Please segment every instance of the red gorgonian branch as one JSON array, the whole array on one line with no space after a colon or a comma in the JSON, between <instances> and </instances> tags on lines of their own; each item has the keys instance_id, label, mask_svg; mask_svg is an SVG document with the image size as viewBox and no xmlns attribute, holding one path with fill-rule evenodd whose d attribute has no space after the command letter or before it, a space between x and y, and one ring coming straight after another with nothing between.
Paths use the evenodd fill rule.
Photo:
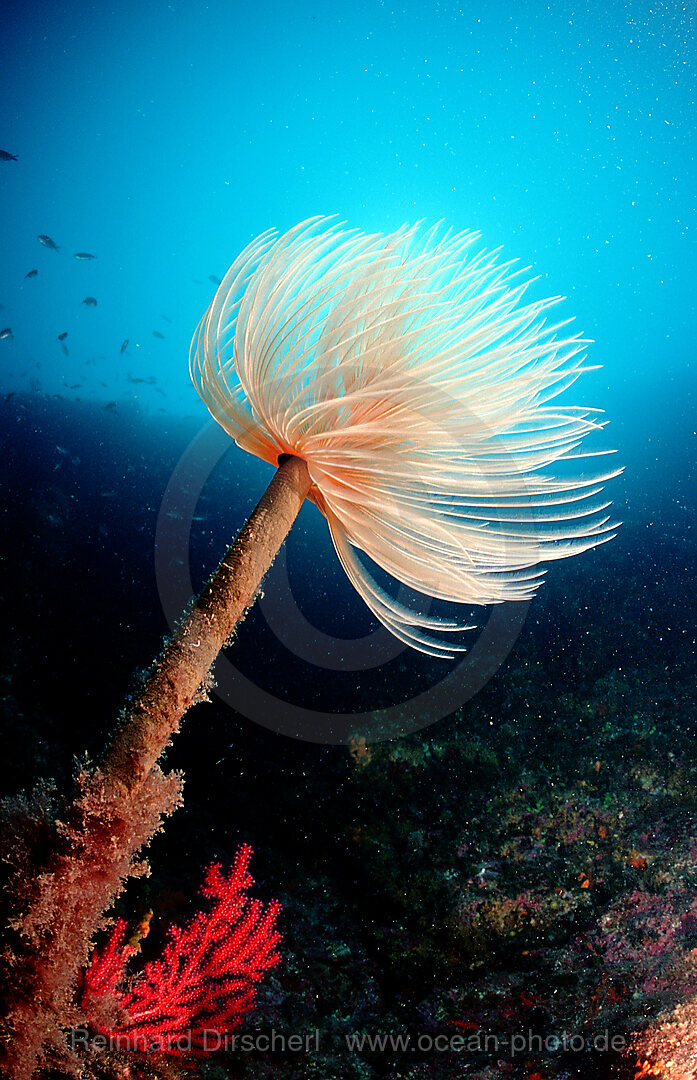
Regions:
<instances>
[{"instance_id":1,"label":"red gorgonian branch","mask_svg":"<svg viewBox=\"0 0 697 1080\"><path fill-rule=\"evenodd\" d=\"M249 845L242 845L227 876L216 863L207 869L201 893L213 902L209 911L201 911L184 927L171 927L162 957L148 963L140 974L130 979L125 971L128 960L138 951L138 946L125 942L126 922L118 919L107 942L93 954L91 963L83 977L81 1004L92 1025L107 1038L114 1049L171 1054L200 1054L219 1048L226 1034L235 1030L254 1005L257 985L266 971L281 962L277 947L282 939L274 924L282 906L275 900L266 906L245 894L254 881L247 868L253 851Z\"/></svg>"}]
</instances>

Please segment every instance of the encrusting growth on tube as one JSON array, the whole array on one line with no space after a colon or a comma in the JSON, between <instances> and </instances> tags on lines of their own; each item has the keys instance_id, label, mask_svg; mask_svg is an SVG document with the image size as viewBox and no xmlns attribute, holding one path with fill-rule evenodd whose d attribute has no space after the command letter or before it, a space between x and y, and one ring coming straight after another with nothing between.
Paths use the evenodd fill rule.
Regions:
<instances>
[{"instance_id":1,"label":"encrusting growth on tube","mask_svg":"<svg viewBox=\"0 0 697 1080\"><path fill-rule=\"evenodd\" d=\"M51 823L43 806L33 813L42 818L39 842L51 849L44 865L33 868L34 851L19 847L20 832L39 832L27 806L10 823L5 843L14 847L9 887L14 891L14 907L9 912L11 924L0 964L6 982L3 1042L0 1046L0 1069L13 1080L31 1080L39 1060L70 1061L60 1029L80 1024L83 1018L73 999L78 970L87 964L91 939L127 878L148 872L146 862L136 857L181 801L181 778L175 774L164 775L156 762L207 678L214 660L253 601L264 576L297 515L311 484L306 466L300 458L284 458L260 502L154 664L135 700L128 707L99 768L83 768L77 777L75 796L63 819Z\"/></svg>"}]
</instances>

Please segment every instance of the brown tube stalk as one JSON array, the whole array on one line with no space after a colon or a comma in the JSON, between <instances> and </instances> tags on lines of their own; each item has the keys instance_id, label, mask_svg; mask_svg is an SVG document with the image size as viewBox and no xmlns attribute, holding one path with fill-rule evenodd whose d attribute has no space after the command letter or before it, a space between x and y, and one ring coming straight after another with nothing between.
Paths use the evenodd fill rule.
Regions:
<instances>
[{"instance_id":1,"label":"brown tube stalk","mask_svg":"<svg viewBox=\"0 0 697 1080\"><path fill-rule=\"evenodd\" d=\"M185 615L150 673L136 700L130 707L102 762L102 770L109 785L121 785L131 795L139 789L172 736L178 729L182 716L195 700L219 651L228 640L254 599L263 578L292 525L311 486L307 465L298 457L286 456L262 498L190 610Z\"/></svg>"}]
</instances>

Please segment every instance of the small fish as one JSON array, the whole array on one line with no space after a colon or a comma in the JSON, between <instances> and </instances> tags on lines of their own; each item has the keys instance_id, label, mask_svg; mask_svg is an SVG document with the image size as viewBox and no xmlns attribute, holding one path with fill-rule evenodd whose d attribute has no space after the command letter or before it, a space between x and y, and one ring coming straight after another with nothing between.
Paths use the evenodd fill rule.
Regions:
<instances>
[{"instance_id":1,"label":"small fish","mask_svg":"<svg viewBox=\"0 0 697 1080\"><path fill-rule=\"evenodd\" d=\"M31 269L25 276L25 278L32 278L38 275L38 269Z\"/></svg>"},{"instance_id":2,"label":"small fish","mask_svg":"<svg viewBox=\"0 0 697 1080\"><path fill-rule=\"evenodd\" d=\"M44 246L53 250L57 252L60 250L51 237L45 234L40 234L37 238L40 243Z\"/></svg>"},{"instance_id":3,"label":"small fish","mask_svg":"<svg viewBox=\"0 0 697 1080\"><path fill-rule=\"evenodd\" d=\"M172 319L168 316L164 314L163 313L161 317L167 322L171 324L172 323Z\"/></svg>"},{"instance_id":4,"label":"small fish","mask_svg":"<svg viewBox=\"0 0 697 1080\"><path fill-rule=\"evenodd\" d=\"M5 161L17 161L18 159L17 155L14 155L4 150L0 150L0 160Z\"/></svg>"},{"instance_id":5,"label":"small fish","mask_svg":"<svg viewBox=\"0 0 697 1080\"><path fill-rule=\"evenodd\" d=\"M57 340L62 342L63 341L67 338L68 334L67 330L66 332L63 332L58 335Z\"/></svg>"},{"instance_id":6,"label":"small fish","mask_svg":"<svg viewBox=\"0 0 697 1080\"><path fill-rule=\"evenodd\" d=\"M95 297L88 296L81 302L85 305L91 307L97 307L97 301Z\"/></svg>"},{"instance_id":7,"label":"small fish","mask_svg":"<svg viewBox=\"0 0 697 1080\"><path fill-rule=\"evenodd\" d=\"M67 347L64 342L61 342L61 347L64 355L67 356L69 355L69 351Z\"/></svg>"},{"instance_id":8,"label":"small fish","mask_svg":"<svg viewBox=\"0 0 697 1080\"><path fill-rule=\"evenodd\" d=\"M13 332L11 328L8 327L0 330L0 340L4 340L6 339L13 338Z\"/></svg>"},{"instance_id":9,"label":"small fish","mask_svg":"<svg viewBox=\"0 0 697 1080\"><path fill-rule=\"evenodd\" d=\"M97 257L93 254L85 252L79 252L74 254L74 258L78 260L92 260Z\"/></svg>"},{"instance_id":10,"label":"small fish","mask_svg":"<svg viewBox=\"0 0 697 1080\"><path fill-rule=\"evenodd\" d=\"M158 339L164 340L164 335L160 332L156 330L153 331L153 336L157 338Z\"/></svg>"},{"instance_id":11,"label":"small fish","mask_svg":"<svg viewBox=\"0 0 697 1080\"><path fill-rule=\"evenodd\" d=\"M211 274L210 276L209 274L208 280L214 284L219 286L222 282L221 283L221 279L216 276Z\"/></svg>"},{"instance_id":12,"label":"small fish","mask_svg":"<svg viewBox=\"0 0 697 1080\"><path fill-rule=\"evenodd\" d=\"M129 339L124 339L120 349L120 353L123 354L125 351L129 343Z\"/></svg>"}]
</instances>

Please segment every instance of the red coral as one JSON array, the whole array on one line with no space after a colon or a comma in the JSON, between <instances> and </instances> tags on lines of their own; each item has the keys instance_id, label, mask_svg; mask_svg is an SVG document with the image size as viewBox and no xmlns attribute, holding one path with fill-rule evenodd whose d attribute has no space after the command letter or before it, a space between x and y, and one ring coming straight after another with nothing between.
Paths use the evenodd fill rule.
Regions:
<instances>
[{"instance_id":1,"label":"red coral","mask_svg":"<svg viewBox=\"0 0 697 1080\"><path fill-rule=\"evenodd\" d=\"M266 971L281 961L276 948L281 939L274 925L281 906L275 901L266 906L245 896L253 880L247 870L253 849L243 844L227 876L217 864L208 868L201 893L213 901L210 912L199 912L184 928L172 927L162 958L148 963L138 977L128 981L125 966L138 947L124 942L126 923L118 920L106 944L94 953L91 964L84 976L81 1003L92 1024L104 1035L108 1036L111 1048L170 1054L202 1054L223 1045L225 1035L236 1029L255 1003L256 986Z\"/></svg>"}]
</instances>

